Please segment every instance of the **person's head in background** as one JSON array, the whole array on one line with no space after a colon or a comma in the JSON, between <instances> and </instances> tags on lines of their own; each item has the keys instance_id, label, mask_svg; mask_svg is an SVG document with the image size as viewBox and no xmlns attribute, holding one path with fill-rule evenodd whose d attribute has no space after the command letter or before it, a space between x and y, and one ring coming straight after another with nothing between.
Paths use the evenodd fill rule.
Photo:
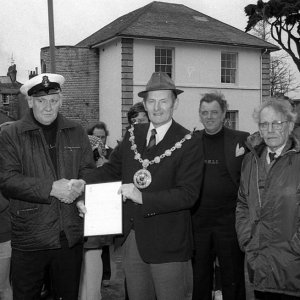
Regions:
<instances>
[{"instance_id":1,"label":"person's head in background","mask_svg":"<svg viewBox=\"0 0 300 300\"><path fill-rule=\"evenodd\" d=\"M88 128L87 134L90 135L96 136L100 138L103 144L106 145L107 136L109 135L109 132L105 123L104 122L100 122L96 124L89 129Z\"/></svg>"},{"instance_id":2,"label":"person's head in background","mask_svg":"<svg viewBox=\"0 0 300 300\"><path fill-rule=\"evenodd\" d=\"M143 103L144 102L137 102L130 108L127 114L128 121L129 125L135 124L138 123L148 123L149 121L148 114L145 109Z\"/></svg>"}]
</instances>

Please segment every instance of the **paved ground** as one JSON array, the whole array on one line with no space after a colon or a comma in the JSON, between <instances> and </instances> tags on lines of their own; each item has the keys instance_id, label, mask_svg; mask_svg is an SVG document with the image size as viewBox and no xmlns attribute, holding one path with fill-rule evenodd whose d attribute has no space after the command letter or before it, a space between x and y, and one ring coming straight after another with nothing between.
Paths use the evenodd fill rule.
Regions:
<instances>
[{"instance_id":1,"label":"paved ground","mask_svg":"<svg viewBox=\"0 0 300 300\"><path fill-rule=\"evenodd\" d=\"M118 250L114 252L113 248L110 249L111 257L111 273L112 273L111 277L110 286L108 287L102 287L102 300L124 300L125 298L124 287L124 275L122 269L122 256L119 249ZM248 280L247 279L247 275L246 278L247 300L255 300L251 287Z\"/></svg>"}]
</instances>

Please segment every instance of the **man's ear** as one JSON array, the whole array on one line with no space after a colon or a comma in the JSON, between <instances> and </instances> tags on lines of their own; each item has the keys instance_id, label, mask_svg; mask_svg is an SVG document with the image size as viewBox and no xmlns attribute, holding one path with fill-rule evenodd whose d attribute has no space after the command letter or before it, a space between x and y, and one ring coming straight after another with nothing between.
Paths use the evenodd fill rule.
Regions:
<instances>
[{"instance_id":1,"label":"man's ear","mask_svg":"<svg viewBox=\"0 0 300 300\"><path fill-rule=\"evenodd\" d=\"M174 101L173 106L173 110L176 110L178 107L179 103L179 99L177 97Z\"/></svg>"},{"instance_id":2,"label":"man's ear","mask_svg":"<svg viewBox=\"0 0 300 300\"><path fill-rule=\"evenodd\" d=\"M29 108L32 108L33 106L33 97L29 96L27 96L27 100Z\"/></svg>"},{"instance_id":3,"label":"man's ear","mask_svg":"<svg viewBox=\"0 0 300 300\"><path fill-rule=\"evenodd\" d=\"M293 122L289 122L289 133L290 135L292 131L293 131L295 123Z\"/></svg>"},{"instance_id":4,"label":"man's ear","mask_svg":"<svg viewBox=\"0 0 300 300\"><path fill-rule=\"evenodd\" d=\"M63 100L63 96L60 92L59 95L59 108L63 107L62 106Z\"/></svg>"},{"instance_id":5,"label":"man's ear","mask_svg":"<svg viewBox=\"0 0 300 300\"><path fill-rule=\"evenodd\" d=\"M226 117L227 110L226 108L222 114L223 114L223 123L225 121Z\"/></svg>"}]
</instances>

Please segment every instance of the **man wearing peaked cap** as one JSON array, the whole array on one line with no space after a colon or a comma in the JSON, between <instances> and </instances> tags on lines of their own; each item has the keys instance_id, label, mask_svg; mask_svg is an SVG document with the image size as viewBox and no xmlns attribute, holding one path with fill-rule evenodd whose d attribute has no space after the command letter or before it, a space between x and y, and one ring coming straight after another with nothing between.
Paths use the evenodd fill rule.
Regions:
<instances>
[{"instance_id":1,"label":"man wearing peaked cap","mask_svg":"<svg viewBox=\"0 0 300 300\"><path fill-rule=\"evenodd\" d=\"M200 143L197 133L190 132L173 120L173 113L178 107L179 101L177 97L182 91L176 88L175 84L167 74L159 72L152 75L144 91L138 94L143 100L143 104L149 116L150 123L131 124L122 141L111 154L109 162L86 176L85 181L92 183L101 182L107 180L123 180L119 192L123 198L123 235L115 239L116 246L122 246L124 253L124 268L128 293L130 300L179 300L191 299L192 287L192 279L191 258L193 248L190 209L194 204L198 197L202 175L203 161Z\"/></svg>"},{"instance_id":2,"label":"man wearing peaked cap","mask_svg":"<svg viewBox=\"0 0 300 300\"><path fill-rule=\"evenodd\" d=\"M12 283L14 300L24 300L39 299L40 294L46 270L51 270L50 274L54 299L77 300L82 256L83 221L78 214L76 203L84 189L84 182L81 178L87 170L95 167L92 152L87 135L80 125L63 117L59 112L62 102L61 88L64 82L64 77L57 74L44 73L37 76L27 81L20 90L27 98L30 110L21 120L17 121L1 133L0 140L0 188L10 200L10 209L12 224Z\"/></svg>"}]
</instances>

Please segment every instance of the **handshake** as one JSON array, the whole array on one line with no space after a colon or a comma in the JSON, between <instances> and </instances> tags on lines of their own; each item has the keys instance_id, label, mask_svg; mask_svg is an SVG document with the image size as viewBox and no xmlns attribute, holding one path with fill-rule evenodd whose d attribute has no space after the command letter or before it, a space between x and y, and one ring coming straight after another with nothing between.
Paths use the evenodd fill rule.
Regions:
<instances>
[{"instance_id":1,"label":"handshake","mask_svg":"<svg viewBox=\"0 0 300 300\"><path fill-rule=\"evenodd\" d=\"M85 181L81 179L74 179L68 180L63 178L63 179L58 180L53 182L52 189L50 193L50 196L52 196L58 199L62 202L68 204L72 203L76 199L83 193L85 185Z\"/></svg>"}]
</instances>

